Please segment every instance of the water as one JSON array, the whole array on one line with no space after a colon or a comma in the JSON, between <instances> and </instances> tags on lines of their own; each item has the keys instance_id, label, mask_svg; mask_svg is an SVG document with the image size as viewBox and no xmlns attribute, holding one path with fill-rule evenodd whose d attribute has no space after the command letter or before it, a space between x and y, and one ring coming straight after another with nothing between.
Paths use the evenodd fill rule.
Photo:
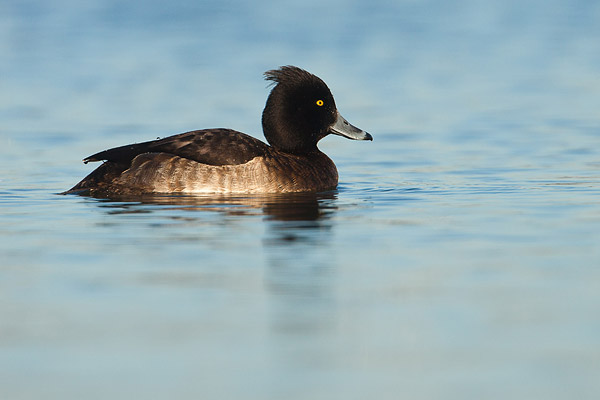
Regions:
<instances>
[{"instance_id":1,"label":"water","mask_svg":"<svg viewBox=\"0 0 600 400\"><path fill-rule=\"evenodd\" d=\"M143 3L58 1L50 3L32 0L0 3L0 222L0 395L1 399L136 398L364 399L597 398L600 394L600 272L600 36L598 3L582 1L318 2L147 2ZM330 85L343 116L375 136L372 144L327 137L320 146L338 165L341 183L335 192L289 196L181 197L159 196L112 201L54 194L72 186L94 167L80 163L81 158L110 147L205 127L230 127L261 137L260 115L268 92L261 73L283 64L296 64L318 74Z\"/></svg>"}]
</instances>

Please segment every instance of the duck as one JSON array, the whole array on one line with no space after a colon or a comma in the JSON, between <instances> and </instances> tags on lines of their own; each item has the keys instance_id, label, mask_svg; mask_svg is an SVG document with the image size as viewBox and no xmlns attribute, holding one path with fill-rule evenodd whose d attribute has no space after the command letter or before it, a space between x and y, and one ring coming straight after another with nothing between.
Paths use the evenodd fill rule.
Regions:
<instances>
[{"instance_id":1,"label":"duck","mask_svg":"<svg viewBox=\"0 0 600 400\"><path fill-rule=\"evenodd\" d=\"M98 167L64 194L77 194L95 196L156 194L209 194L320 192L334 190L338 184L338 172L334 162L317 147L318 141L331 134L354 140L374 140L369 133L349 123L338 111L332 93L322 79L299 67L288 65L264 73L265 79L273 85L262 114L262 129L268 144L254 137L232 129L216 128L197 130L149 141L117 147L102 151L85 158L84 163L103 161Z\"/></svg>"}]
</instances>

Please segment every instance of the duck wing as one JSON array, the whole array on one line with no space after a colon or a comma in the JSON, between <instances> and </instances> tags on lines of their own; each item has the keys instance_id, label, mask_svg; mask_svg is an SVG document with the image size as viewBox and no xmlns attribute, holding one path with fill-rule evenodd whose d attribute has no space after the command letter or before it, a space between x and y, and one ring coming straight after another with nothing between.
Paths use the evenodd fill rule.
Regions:
<instances>
[{"instance_id":1,"label":"duck wing","mask_svg":"<svg viewBox=\"0 0 600 400\"><path fill-rule=\"evenodd\" d=\"M166 153L210 165L234 165L246 163L256 157L266 155L270 148L267 144L253 137L231 129L207 129L203 130L192 131L156 140L117 147L94 154L84 159L84 163L104 160L122 164L130 164L135 157L144 153Z\"/></svg>"}]
</instances>

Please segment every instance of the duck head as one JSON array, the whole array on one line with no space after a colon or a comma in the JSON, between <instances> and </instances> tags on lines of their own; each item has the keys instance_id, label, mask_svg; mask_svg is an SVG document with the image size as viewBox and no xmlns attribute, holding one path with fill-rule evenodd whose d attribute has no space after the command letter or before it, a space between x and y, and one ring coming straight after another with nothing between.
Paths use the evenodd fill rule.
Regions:
<instances>
[{"instance_id":1,"label":"duck head","mask_svg":"<svg viewBox=\"0 0 600 400\"><path fill-rule=\"evenodd\" d=\"M266 80L273 81L275 85L268 98L262 117L262 122L264 134L267 140L275 149L295 154L303 154L316 151L318 141L329 134L334 134L355 140L372 140L372 135L350 124L338 111L333 97L327 85L318 77L302 69L292 66L285 66L275 70L270 70L265 73Z\"/></svg>"}]
</instances>

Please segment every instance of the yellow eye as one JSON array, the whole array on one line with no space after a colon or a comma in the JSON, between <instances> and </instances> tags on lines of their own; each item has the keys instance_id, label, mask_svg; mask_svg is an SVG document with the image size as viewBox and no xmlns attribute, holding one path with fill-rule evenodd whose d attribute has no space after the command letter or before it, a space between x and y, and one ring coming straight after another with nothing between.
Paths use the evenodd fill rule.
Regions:
<instances>
[{"instance_id":1,"label":"yellow eye","mask_svg":"<svg viewBox=\"0 0 600 400\"><path fill-rule=\"evenodd\" d=\"M316 101L316 105L320 107L324 105L324 104L323 100L320 100L320 99Z\"/></svg>"}]
</instances>

